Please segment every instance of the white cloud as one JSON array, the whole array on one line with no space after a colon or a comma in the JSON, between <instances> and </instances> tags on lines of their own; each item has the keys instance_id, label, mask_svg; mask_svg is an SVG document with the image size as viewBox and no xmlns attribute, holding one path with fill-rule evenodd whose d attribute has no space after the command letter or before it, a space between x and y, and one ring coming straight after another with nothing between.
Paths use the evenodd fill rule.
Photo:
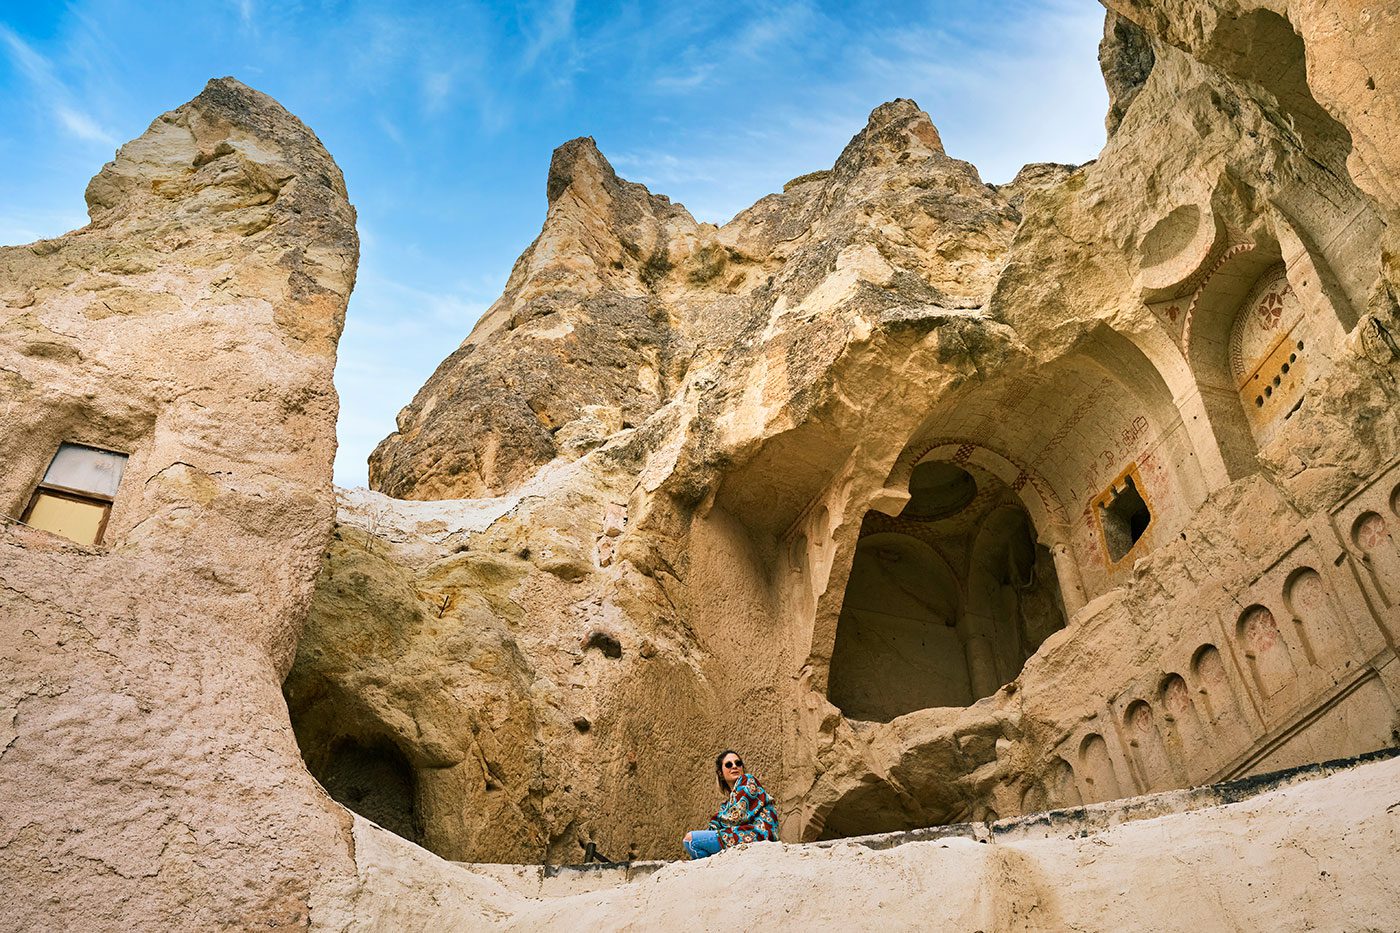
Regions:
<instances>
[{"instance_id":1,"label":"white cloud","mask_svg":"<svg viewBox=\"0 0 1400 933\"><path fill-rule=\"evenodd\" d=\"M807 1L757 7L756 15L738 20L735 27L687 49L674 69L650 77L650 84L655 89L677 93L695 91L736 72L742 63L751 63L785 46L793 45L814 31L819 17ZM697 28L697 22L670 23L670 29L676 33Z\"/></svg>"},{"instance_id":2,"label":"white cloud","mask_svg":"<svg viewBox=\"0 0 1400 933\"><path fill-rule=\"evenodd\" d=\"M57 76L51 61L37 51L10 28L0 24L0 39L10 58L29 84L35 95L35 102L61 130L82 141L115 147L117 141L114 135L103 129L96 119L75 103L75 96Z\"/></svg>"},{"instance_id":3,"label":"white cloud","mask_svg":"<svg viewBox=\"0 0 1400 933\"><path fill-rule=\"evenodd\" d=\"M455 86L455 77L452 69L429 71L424 75L422 83L422 100L424 108L428 113L439 113L446 104Z\"/></svg>"},{"instance_id":4,"label":"white cloud","mask_svg":"<svg viewBox=\"0 0 1400 933\"><path fill-rule=\"evenodd\" d=\"M100 127L90 115L61 104L54 107L54 114L61 125L72 135L82 140L116 146L116 139Z\"/></svg>"}]
</instances>

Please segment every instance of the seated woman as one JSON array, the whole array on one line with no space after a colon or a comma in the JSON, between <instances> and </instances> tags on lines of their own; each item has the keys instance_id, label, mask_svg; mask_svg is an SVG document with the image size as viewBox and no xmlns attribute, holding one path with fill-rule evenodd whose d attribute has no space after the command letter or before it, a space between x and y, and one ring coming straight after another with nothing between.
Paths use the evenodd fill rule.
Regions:
<instances>
[{"instance_id":1,"label":"seated woman","mask_svg":"<svg viewBox=\"0 0 1400 933\"><path fill-rule=\"evenodd\" d=\"M717 756L715 762L716 775L721 792L729 796L711 821L707 830L687 832L683 840L683 847L692 860L710 856L725 848L756 841L777 841L779 825L775 802L752 774L746 773L743 761L735 751L727 749Z\"/></svg>"}]
</instances>

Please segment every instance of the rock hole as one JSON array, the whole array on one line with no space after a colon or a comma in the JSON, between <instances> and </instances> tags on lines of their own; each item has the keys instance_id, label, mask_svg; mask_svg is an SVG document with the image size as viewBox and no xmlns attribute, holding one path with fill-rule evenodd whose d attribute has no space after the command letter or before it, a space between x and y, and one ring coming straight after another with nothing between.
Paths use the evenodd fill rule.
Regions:
<instances>
[{"instance_id":1,"label":"rock hole","mask_svg":"<svg viewBox=\"0 0 1400 933\"><path fill-rule=\"evenodd\" d=\"M1123 488L1110 491L1107 501L1101 499L1098 506L1100 519L1109 556L1115 562L1122 559L1145 532L1152 519L1151 513L1137 486L1133 475L1125 477ZM1265 393L1270 394L1270 389L1266 388Z\"/></svg>"},{"instance_id":2,"label":"rock hole","mask_svg":"<svg viewBox=\"0 0 1400 933\"><path fill-rule=\"evenodd\" d=\"M416 843L422 842L422 828L415 802L416 782L414 772L406 757L390 740L383 739L363 743L355 738L343 737L332 745L322 767L313 769L313 773L333 799L384 828Z\"/></svg>"},{"instance_id":3,"label":"rock hole","mask_svg":"<svg viewBox=\"0 0 1400 933\"><path fill-rule=\"evenodd\" d=\"M612 659L619 659L622 655L622 648L618 639L609 633L599 630L594 630L585 637L582 643L582 647L584 651L595 649L599 651L606 657Z\"/></svg>"}]
</instances>

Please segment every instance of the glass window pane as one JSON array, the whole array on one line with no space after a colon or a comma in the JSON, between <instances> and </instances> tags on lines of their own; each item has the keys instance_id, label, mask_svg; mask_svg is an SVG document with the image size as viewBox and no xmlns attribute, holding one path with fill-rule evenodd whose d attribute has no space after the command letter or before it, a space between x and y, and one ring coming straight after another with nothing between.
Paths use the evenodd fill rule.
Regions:
<instances>
[{"instance_id":1,"label":"glass window pane","mask_svg":"<svg viewBox=\"0 0 1400 933\"><path fill-rule=\"evenodd\" d=\"M26 524L61 535L81 544L96 544L101 526L109 507L101 503L81 501L48 493L41 490L36 493Z\"/></svg>"},{"instance_id":2,"label":"glass window pane","mask_svg":"<svg viewBox=\"0 0 1400 933\"><path fill-rule=\"evenodd\" d=\"M127 459L127 455L69 443L62 443L44 478L44 483L114 499Z\"/></svg>"}]
</instances>

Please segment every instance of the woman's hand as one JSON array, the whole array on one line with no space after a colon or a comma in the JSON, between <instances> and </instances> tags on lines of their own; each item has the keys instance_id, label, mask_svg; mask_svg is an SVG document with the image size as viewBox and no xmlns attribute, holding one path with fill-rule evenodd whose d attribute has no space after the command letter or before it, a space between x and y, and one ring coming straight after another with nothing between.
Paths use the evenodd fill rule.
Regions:
<instances>
[{"instance_id":1,"label":"woman's hand","mask_svg":"<svg viewBox=\"0 0 1400 933\"><path fill-rule=\"evenodd\" d=\"M692 840L692 832L687 832L684 837L683 841L686 843L690 843Z\"/></svg>"}]
</instances>

